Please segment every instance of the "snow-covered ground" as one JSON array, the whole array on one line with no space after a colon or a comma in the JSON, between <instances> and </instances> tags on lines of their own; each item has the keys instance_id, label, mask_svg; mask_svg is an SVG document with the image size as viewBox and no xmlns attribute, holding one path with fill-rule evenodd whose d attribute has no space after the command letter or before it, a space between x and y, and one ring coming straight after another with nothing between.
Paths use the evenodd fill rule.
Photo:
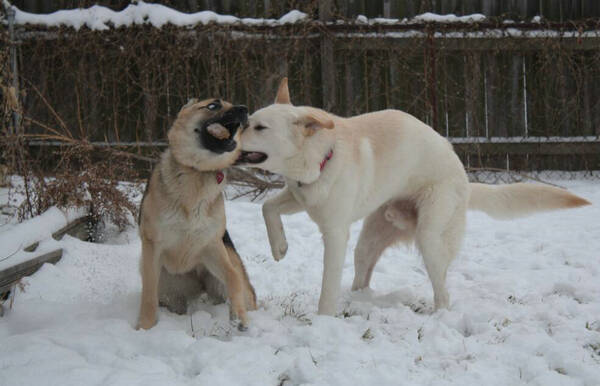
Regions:
<instances>
[{"instance_id":1,"label":"snow-covered ground","mask_svg":"<svg viewBox=\"0 0 600 386\"><path fill-rule=\"evenodd\" d=\"M227 202L228 228L246 266L259 299L259 310L250 313L251 328L241 333L229 322L227 305L211 305L207 298L196 301L189 315L180 316L161 310L159 324L149 331L135 331L141 283L137 267L140 247L134 227L102 244L90 244L66 236L59 244L66 252L58 265L47 265L24 282L24 291L17 291L12 309L0 321L0 385L285 385L308 384L331 385L600 385L600 205L574 210L549 213L510 222L499 222L479 213L470 213L464 248L449 271L450 310L431 313L432 291L420 258L414 249L401 247L388 250L376 268L371 290L353 294L349 289L353 276L352 252L362 224L353 224L343 276L343 293L337 318L316 316L322 269L322 240L316 227L304 213L284 218L290 249L285 259L277 263L271 257L258 203ZM600 181L555 181L595 203L600 204Z\"/></svg>"}]
</instances>

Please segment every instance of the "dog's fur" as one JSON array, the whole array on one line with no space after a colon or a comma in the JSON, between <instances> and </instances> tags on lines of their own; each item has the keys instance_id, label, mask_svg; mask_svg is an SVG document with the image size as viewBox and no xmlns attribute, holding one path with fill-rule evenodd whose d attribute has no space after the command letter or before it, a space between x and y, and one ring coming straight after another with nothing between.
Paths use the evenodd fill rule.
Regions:
<instances>
[{"instance_id":1,"label":"dog's fur","mask_svg":"<svg viewBox=\"0 0 600 386\"><path fill-rule=\"evenodd\" d=\"M242 154L237 163L258 167L285 176L287 186L281 193L265 202L263 212L273 256L279 261L288 250L280 216L305 210L318 225L324 240L324 271L318 312L333 316L340 288L341 276L350 223L366 217L355 251L355 275L352 290L368 287L374 267L383 251L395 242L415 242L422 255L433 287L435 309L449 307L449 298L445 283L448 266L458 253L464 233L467 208L481 210L497 218L514 218L534 212L587 205L587 201L559 188L528 184L497 186L469 183L463 166L449 142L424 123L409 114L395 110L380 111L347 118L342 118L313 107L293 106L290 101L286 78L281 84L274 104L257 111L249 119L249 124L242 134ZM332 149L334 153L328 162L326 156Z\"/></svg>"},{"instance_id":2,"label":"dog's fur","mask_svg":"<svg viewBox=\"0 0 600 386\"><path fill-rule=\"evenodd\" d=\"M168 134L169 148L163 154L148 183L141 207L139 223L139 231L142 244L142 253L140 269L142 277L142 293L138 328L150 329L157 321L157 309L159 302L175 312L186 313L188 299L204 290L223 299L227 294L231 302L231 311L241 319L240 328L247 326L246 309L256 309L256 297L243 265L225 228L226 224L222 190L225 185L224 176L221 170L231 165L239 155L240 126L247 120L247 109L243 106L233 106L225 101L210 99L203 101L192 100L180 111ZM211 124L222 125L221 129L229 132L217 137L207 131Z\"/></svg>"}]
</instances>

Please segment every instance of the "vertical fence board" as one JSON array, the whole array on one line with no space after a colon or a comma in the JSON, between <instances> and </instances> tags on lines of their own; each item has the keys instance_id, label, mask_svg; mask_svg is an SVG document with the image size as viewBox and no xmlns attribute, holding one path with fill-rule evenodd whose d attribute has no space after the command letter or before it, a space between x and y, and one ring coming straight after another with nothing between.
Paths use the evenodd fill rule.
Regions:
<instances>
[{"instance_id":1,"label":"vertical fence board","mask_svg":"<svg viewBox=\"0 0 600 386\"><path fill-rule=\"evenodd\" d=\"M336 71L334 57L334 46L332 37L327 34L324 34L321 39L321 45L320 49L321 53L321 80L323 87L323 92L322 107L329 111L336 111L337 107L336 98L336 87L335 83L336 75ZM332 0L319 0L319 20L323 22L329 21L332 17Z\"/></svg>"},{"instance_id":2,"label":"vertical fence board","mask_svg":"<svg viewBox=\"0 0 600 386\"><path fill-rule=\"evenodd\" d=\"M510 136L525 136L523 113L524 102L522 98L523 93L522 84L522 76L523 58L517 53L511 57L510 62L510 120L508 126Z\"/></svg>"}]
</instances>

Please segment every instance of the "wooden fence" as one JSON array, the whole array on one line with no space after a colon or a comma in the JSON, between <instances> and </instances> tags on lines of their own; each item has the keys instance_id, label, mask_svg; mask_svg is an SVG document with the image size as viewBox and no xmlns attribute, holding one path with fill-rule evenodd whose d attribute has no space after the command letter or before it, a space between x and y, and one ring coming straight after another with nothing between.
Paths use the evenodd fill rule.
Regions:
<instances>
[{"instance_id":1,"label":"wooden fence","mask_svg":"<svg viewBox=\"0 0 600 386\"><path fill-rule=\"evenodd\" d=\"M343 13L350 15L361 12L376 16L401 17L428 10L443 12L475 12L486 9L493 14L519 9L523 17L560 6L561 15L588 15L599 10L589 1L572 2L532 1L440 1L322 1L303 2L301 8L312 13L315 20L287 26L206 25L189 28L137 26L103 31L18 27L13 45L5 35L3 47L16 47L26 133L47 133L49 129L91 141L136 146L136 151L148 154L148 146L162 142L176 111L190 97L222 96L255 109L271 102L279 79L288 75L294 103L321 106L340 115L351 115L387 108L397 108L413 114L450 139L463 160L470 167L511 168L521 170L600 170L600 27L599 20L549 21L508 24L502 19L488 19L478 23L456 23L378 24L354 22L323 24ZM211 1L212 9L226 11L234 2ZM240 3L266 7L278 2L256 1Z\"/></svg>"}]
</instances>

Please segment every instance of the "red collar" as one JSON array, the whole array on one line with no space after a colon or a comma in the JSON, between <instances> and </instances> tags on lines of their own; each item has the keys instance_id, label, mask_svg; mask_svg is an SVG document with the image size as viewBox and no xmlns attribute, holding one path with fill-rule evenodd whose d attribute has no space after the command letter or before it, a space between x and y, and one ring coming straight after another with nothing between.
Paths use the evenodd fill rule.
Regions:
<instances>
[{"instance_id":1,"label":"red collar","mask_svg":"<svg viewBox=\"0 0 600 386\"><path fill-rule=\"evenodd\" d=\"M320 171L322 172L324 168L328 161L332 158L333 154L333 149L330 149L326 156L324 158L320 163ZM303 185L299 180L297 183L298 187L302 187Z\"/></svg>"},{"instance_id":2,"label":"red collar","mask_svg":"<svg viewBox=\"0 0 600 386\"><path fill-rule=\"evenodd\" d=\"M332 158L333 154L333 149L330 149L329 151L323 160L321 161L320 166L320 170L321 172L324 168L327 162Z\"/></svg>"},{"instance_id":3,"label":"red collar","mask_svg":"<svg viewBox=\"0 0 600 386\"><path fill-rule=\"evenodd\" d=\"M223 171L217 171L215 176L216 178L217 183L219 184L223 181L225 176L224 175Z\"/></svg>"}]
</instances>

